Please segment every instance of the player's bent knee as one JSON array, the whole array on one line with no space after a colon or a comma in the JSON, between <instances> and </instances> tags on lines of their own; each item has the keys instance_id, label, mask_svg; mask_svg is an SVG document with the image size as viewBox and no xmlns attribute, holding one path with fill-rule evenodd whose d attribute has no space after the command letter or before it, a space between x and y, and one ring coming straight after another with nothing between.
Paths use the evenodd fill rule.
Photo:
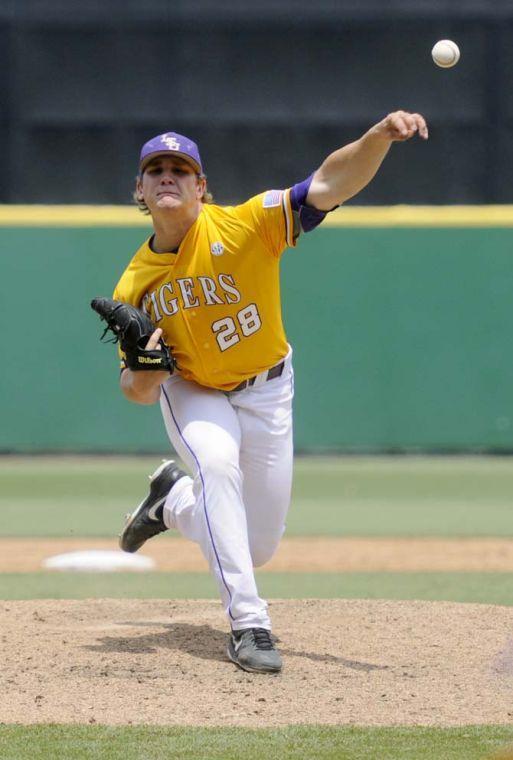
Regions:
<instances>
[{"instance_id":1,"label":"player's bent knee","mask_svg":"<svg viewBox=\"0 0 513 760\"><path fill-rule=\"evenodd\" d=\"M252 562L254 568L260 567L266 564L271 560L275 553L275 550L271 551L265 552L252 553Z\"/></svg>"},{"instance_id":2,"label":"player's bent knee","mask_svg":"<svg viewBox=\"0 0 513 760\"><path fill-rule=\"evenodd\" d=\"M264 546L254 547L251 548L251 555L253 567L261 567L271 560L274 555L275 554L279 544L279 539L277 540L273 539L273 541Z\"/></svg>"},{"instance_id":3,"label":"player's bent knee","mask_svg":"<svg viewBox=\"0 0 513 760\"><path fill-rule=\"evenodd\" d=\"M240 469L237 461L237 457L226 451L216 451L202 457L199 462L203 475L215 478L216 480L229 479L236 477L240 477Z\"/></svg>"}]
</instances>

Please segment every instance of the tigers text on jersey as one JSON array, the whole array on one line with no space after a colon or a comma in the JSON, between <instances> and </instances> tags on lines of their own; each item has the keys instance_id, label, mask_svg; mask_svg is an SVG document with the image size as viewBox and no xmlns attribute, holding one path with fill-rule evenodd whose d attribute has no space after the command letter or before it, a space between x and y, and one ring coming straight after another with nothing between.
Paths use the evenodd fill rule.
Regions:
<instances>
[{"instance_id":1,"label":"tigers text on jersey","mask_svg":"<svg viewBox=\"0 0 513 760\"><path fill-rule=\"evenodd\" d=\"M231 207L204 204L200 214L185 236L176 253L154 253L147 240L137 252L116 286L113 298L143 308L163 331L163 338L169 346L182 376L201 385L228 391L247 379L273 366L286 356L288 348L282 322L279 281L279 258L286 247L295 245L294 221L289 190L281 191L273 190L256 196L243 204Z\"/></svg>"}]
</instances>

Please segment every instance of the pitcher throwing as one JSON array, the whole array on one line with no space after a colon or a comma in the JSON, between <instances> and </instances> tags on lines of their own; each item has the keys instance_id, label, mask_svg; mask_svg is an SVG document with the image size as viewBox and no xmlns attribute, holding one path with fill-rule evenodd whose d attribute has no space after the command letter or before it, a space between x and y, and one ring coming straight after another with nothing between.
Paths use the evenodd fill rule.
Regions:
<instances>
[{"instance_id":1,"label":"pitcher throwing","mask_svg":"<svg viewBox=\"0 0 513 760\"><path fill-rule=\"evenodd\" d=\"M153 234L136 252L116 287L113 300L140 308L152 321L154 329L145 345L122 351L121 390L129 400L143 405L159 402L170 442L190 473L184 473L171 461L164 462L152 475L149 495L130 517L121 536L121 549L134 553L151 537L169 528L198 543L215 578L231 629L227 656L243 670L276 674L283 665L272 634L267 604L258 594L253 568L266 564L275 553L282 535L290 499L293 456L292 433L293 357L282 324L279 282L280 257L287 247L294 248L301 233L313 230L329 212L360 191L371 181L393 142L406 141L418 133L425 140L429 134L422 115L398 111L388 115L356 141L333 152L311 176L289 188L268 190L236 206L213 205L197 145L187 137L171 132L154 137L142 146L135 198L141 209L152 216ZM312 260L312 277L317 264Z\"/></svg>"}]
</instances>

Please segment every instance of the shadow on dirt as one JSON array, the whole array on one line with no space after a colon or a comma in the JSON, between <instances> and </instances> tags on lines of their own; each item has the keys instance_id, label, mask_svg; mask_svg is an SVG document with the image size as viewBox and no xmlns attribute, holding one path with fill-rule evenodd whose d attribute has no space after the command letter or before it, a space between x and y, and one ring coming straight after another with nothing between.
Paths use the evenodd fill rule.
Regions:
<instances>
[{"instance_id":1,"label":"shadow on dirt","mask_svg":"<svg viewBox=\"0 0 513 760\"><path fill-rule=\"evenodd\" d=\"M104 653L127 653L132 654L155 653L160 649L179 651L200 659L226 662L226 650L228 633L207 625L182 623L128 622L117 624L135 627L160 627L162 631L130 636L107 636L99 638L97 644L83 646L87 650ZM279 647L281 652L285 657L305 658L311 661L338 664L349 669L367 672L388 669L387 665L380 665L352 660L330 654L314 653L293 650Z\"/></svg>"},{"instance_id":2,"label":"shadow on dirt","mask_svg":"<svg viewBox=\"0 0 513 760\"><path fill-rule=\"evenodd\" d=\"M302 657L310 660L316 662L330 663L339 664L347 668L360 671L368 672L376 670L386 670L390 667L385 665L380 665L352 660L330 654L310 653L288 649L281 649L282 655L293 657Z\"/></svg>"},{"instance_id":3,"label":"shadow on dirt","mask_svg":"<svg viewBox=\"0 0 513 760\"><path fill-rule=\"evenodd\" d=\"M201 659L220 661L226 661L227 633L213 628L208 625L193 625L185 623L169 623L171 624L130 622L125 624L132 626L147 626L163 628L165 630L140 635L126 636L110 636L100 637L97 644L83 646L87 650L105 653L127 653L131 654L156 653L158 649L176 650Z\"/></svg>"}]
</instances>

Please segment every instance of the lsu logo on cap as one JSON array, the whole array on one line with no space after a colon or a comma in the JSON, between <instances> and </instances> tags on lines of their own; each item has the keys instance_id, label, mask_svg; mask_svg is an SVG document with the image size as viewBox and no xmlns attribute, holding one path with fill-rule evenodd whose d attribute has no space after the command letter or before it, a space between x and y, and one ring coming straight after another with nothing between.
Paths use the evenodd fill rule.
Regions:
<instances>
[{"instance_id":1,"label":"lsu logo on cap","mask_svg":"<svg viewBox=\"0 0 513 760\"><path fill-rule=\"evenodd\" d=\"M224 250L224 246L221 241L217 241L212 244L210 248L212 255L217 256L219 256L223 254Z\"/></svg>"},{"instance_id":2,"label":"lsu logo on cap","mask_svg":"<svg viewBox=\"0 0 513 760\"><path fill-rule=\"evenodd\" d=\"M270 208L280 206L283 193L283 191L279 190L270 190L265 193L263 200L263 208Z\"/></svg>"},{"instance_id":3,"label":"lsu logo on cap","mask_svg":"<svg viewBox=\"0 0 513 760\"><path fill-rule=\"evenodd\" d=\"M169 150L180 150L180 144L178 140L174 136L162 135L161 140L166 146Z\"/></svg>"}]
</instances>

